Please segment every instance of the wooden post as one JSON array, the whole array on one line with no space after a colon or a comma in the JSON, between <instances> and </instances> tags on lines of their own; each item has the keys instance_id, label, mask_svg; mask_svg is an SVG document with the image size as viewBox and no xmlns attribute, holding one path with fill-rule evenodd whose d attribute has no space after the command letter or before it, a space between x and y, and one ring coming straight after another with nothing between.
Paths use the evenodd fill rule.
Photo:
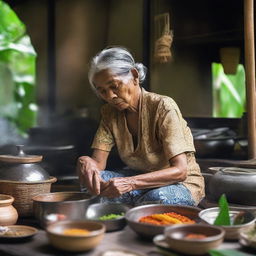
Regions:
<instances>
[{"instance_id":1,"label":"wooden post","mask_svg":"<svg viewBox=\"0 0 256 256\"><path fill-rule=\"evenodd\" d=\"M254 36L254 0L244 0L244 33L245 53L245 57L246 91L247 106L248 128L248 155L249 159L256 159L256 101L255 103L256 98L255 77L255 59Z\"/></svg>"}]
</instances>

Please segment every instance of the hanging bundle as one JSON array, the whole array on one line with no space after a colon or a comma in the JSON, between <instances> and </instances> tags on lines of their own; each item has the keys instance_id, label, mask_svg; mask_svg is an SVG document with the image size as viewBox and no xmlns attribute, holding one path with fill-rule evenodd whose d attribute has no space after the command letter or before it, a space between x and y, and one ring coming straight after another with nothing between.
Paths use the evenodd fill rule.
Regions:
<instances>
[{"instance_id":1,"label":"hanging bundle","mask_svg":"<svg viewBox=\"0 0 256 256\"><path fill-rule=\"evenodd\" d=\"M170 61L172 56L170 48L173 40L173 34L171 30L170 29L170 22L169 13L165 13L160 15L155 16L155 32L156 36L154 54L154 58L155 62L161 63L165 63Z\"/></svg>"}]
</instances>

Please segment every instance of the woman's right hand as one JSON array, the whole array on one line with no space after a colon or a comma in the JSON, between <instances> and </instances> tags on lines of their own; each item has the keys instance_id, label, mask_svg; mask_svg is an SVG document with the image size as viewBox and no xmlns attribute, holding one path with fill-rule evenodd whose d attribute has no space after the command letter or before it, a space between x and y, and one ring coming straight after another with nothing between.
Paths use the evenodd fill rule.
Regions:
<instances>
[{"instance_id":1,"label":"woman's right hand","mask_svg":"<svg viewBox=\"0 0 256 256\"><path fill-rule=\"evenodd\" d=\"M103 181L101 178L100 174L100 170L98 166L98 163L92 158L88 156L81 156L78 160L78 172L80 184L85 185L89 192L94 195L98 195L100 194L100 190L101 184Z\"/></svg>"}]
</instances>

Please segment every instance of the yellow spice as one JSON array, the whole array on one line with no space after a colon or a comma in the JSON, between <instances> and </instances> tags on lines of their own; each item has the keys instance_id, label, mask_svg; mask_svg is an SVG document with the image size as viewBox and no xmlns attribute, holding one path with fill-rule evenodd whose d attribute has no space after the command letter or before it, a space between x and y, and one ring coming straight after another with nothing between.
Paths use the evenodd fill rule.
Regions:
<instances>
[{"instance_id":1,"label":"yellow spice","mask_svg":"<svg viewBox=\"0 0 256 256\"><path fill-rule=\"evenodd\" d=\"M75 228L71 229L67 229L62 232L66 235L72 235L76 236L77 234L77 236L82 235L86 235L90 233L91 232L85 229L80 229Z\"/></svg>"}]
</instances>

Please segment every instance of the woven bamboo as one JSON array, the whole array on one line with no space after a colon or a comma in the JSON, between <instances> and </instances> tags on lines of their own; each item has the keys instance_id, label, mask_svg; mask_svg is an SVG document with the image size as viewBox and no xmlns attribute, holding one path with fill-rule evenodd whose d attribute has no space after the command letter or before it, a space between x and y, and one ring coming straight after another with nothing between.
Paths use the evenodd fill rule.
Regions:
<instances>
[{"instance_id":1,"label":"woven bamboo","mask_svg":"<svg viewBox=\"0 0 256 256\"><path fill-rule=\"evenodd\" d=\"M33 214L33 201L32 199L33 197L42 193L48 193L50 192L52 183L56 182L58 180L54 177L50 177L50 179L44 181L32 182L8 181L10 180L0 180L0 193L5 194L7 194L13 196L15 200L14 201L13 205L16 209L18 213L19 216L23 217L32 216Z\"/></svg>"}]
</instances>

